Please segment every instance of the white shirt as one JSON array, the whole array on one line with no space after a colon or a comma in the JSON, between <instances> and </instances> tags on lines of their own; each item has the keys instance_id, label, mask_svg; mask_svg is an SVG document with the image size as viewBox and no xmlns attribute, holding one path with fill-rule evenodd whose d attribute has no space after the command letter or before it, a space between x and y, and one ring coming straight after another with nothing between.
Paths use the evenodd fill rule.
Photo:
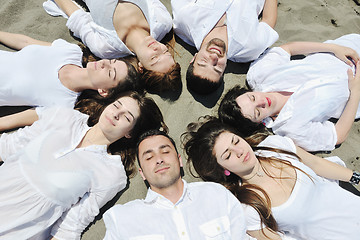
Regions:
<instances>
[{"instance_id":1,"label":"white shirt","mask_svg":"<svg viewBox=\"0 0 360 240\"><path fill-rule=\"evenodd\" d=\"M0 51L0 106L3 105L17 106L21 105L40 106L47 106L60 105L72 108L79 94L65 87L58 78L58 72L64 65L71 64L82 67L82 52L78 45L68 43L63 39L58 39L53 42L51 46L30 45L25 47L19 51L14 52L4 51Z\"/></svg>"},{"instance_id":2,"label":"white shirt","mask_svg":"<svg viewBox=\"0 0 360 240\"><path fill-rule=\"evenodd\" d=\"M276 207L272 207L272 213L279 226L279 231L285 231L293 237L297 239L315 240L324 239L331 240L354 239L358 239L360 235L360 198L352 193L345 190L335 183L316 175L315 172L294 157L289 155L267 151L261 151L258 155L269 157L271 156L288 161L293 165L304 171L304 173L296 169L297 180L290 196L286 202ZM297 149L291 139L279 136L269 136L260 145L286 150L295 153ZM246 206L245 210L247 218L247 222L248 230L258 230L262 228L260 222L259 215L252 207ZM306 175L307 173L311 178Z\"/></svg>"},{"instance_id":3,"label":"white shirt","mask_svg":"<svg viewBox=\"0 0 360 240\"><path fill-rule=\"evenodd\" d=\"M12 239L25 239L23 233L35 235L44 230L43 228L50 226L57 220L52 228L52 235L58 239L80 239L81 232L92 222L102 206L110 200L121 190L126 186L127 179L123 164L119 155L108 155L106 146L93 145L85 148L76 148L89 128L87 124L88 116L72 109L62 108L50 108L39 112L39 120L29 127L24 128L10 134L2 134L0 138L0 155L4 162L0 170L1 174L6 173L6 169L14 164L19 165L19 174L13 181L6 184L20 184L31 186L33 193L20 199L14 199L6 205L0 205L1 213L1 219L6 219L6 223L0 220L1 225L0 229L9 227L8 233L15 234ZM21 212L25 209L35 208L44 205L41 210L29 212L20 217L21 223L15 213L4 216L3 208L9 209L8 212ZM23 199L34 199L30 202L35 206L23 205ZM18 231L15 222L27 227ZM41 224L37 222L40 218L42 220ZM37 195L41 195L40 201ZM12 221L12 217L17 218Z\"/></svg>"},{"instance_id":4,"label":"white shirt","mask_svg":"<svg viewBox=\"0 0 360 240\"><path fill-rule=\"evenodd\" d=\"M186 183L184 180L184 187L183 193L179 201L175 204L162 196L149 189L145 200L135 200L122 205L117 205L108 210L104 215L104 220L107 230L104 240L115 239L127 239L131 240L150 239L184 239L188 240L197 239L245 239L246 229L243 210L239 202L229 191L219 184L206 182Z\"/></svg>"},{"instance_id":5,"label":"white shirt","mask_svg":"<svg viewBox=\"0 0 360 240\"><path fill-rule=\"evenodd\" d=\"M263 8L265 0L175 0L171 0L174 22L174 32L183 40L187 43L195 47L199 50L205 36L211 31L222 16L226 13L227 23L228 45L227 58L235 62L247 62L256 59L266 48L271 46L278 38L278 33L265 22L259 22L258 17Z\"/></svg>"},{"instance_id":6,"label":"white shirt","mask_svg":"<svg viewBox=\"0 0 360 240\"><path fill-rule=\"evenodd\" d=\"M134 55L119 38L113 24L113 15L119 0L84 0L90 12L86 12L82 9L75 11L69 18L66 25L74 34L76 37L80 38L85 45L98 57L110 59L124 57L130 55ZM159 41L172 29L172 18L164 5L158 0L125 0L126 2L130 2L138 6L143 13L150 27L150 35L155 39ZM50 15L56 16L58 15L67 16L57 6L52 0L49 0L43 4L44 8Z\"/></svg>"},{"instance_id":7,"label":"white shirt","mask_svg":"<svg viewBox=\"0 0 360 240\"><path fill-rule=\"evenodd\" d=\"M327 120L331 118L339 118L343 111L348 100L349 95L347 70L349 66L331 54L325 53L318 53L310 55L303 59L299 60L290 60L290 55L283 49L278 46L267 51L251 64L250 68L247 75L247 80L252 90L264 92L283 91L293 92L293 93L278 115L274 122L270 118L266 119L266 127L272 128L273 132L279 135L290 137L297 145L309 151L329 150L333 150L337 141L337 136L334 124ZM333 41L326 41L329 43L334 43L352 48L360 54L360 35L356 34L346 35ZM360 109L359 107L356 117L360 117Z\"/></svg>"}]
</instances>

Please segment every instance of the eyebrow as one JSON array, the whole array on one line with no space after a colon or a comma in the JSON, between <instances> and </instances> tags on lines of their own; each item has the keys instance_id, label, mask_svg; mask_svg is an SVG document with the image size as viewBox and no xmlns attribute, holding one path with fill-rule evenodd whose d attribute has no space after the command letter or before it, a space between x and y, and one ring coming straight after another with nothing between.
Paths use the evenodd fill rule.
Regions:
<instances>
[{"instance_id":1,"label":"eyebrow","mask_svg":"<svg viewBox=\"0 0 360 240\"><path fill-rule=\"evenodd\" d=\"M128 110L127 112L132 116L133 120L135 119L134 115ZM123 106L123 104L119 101L121 100L117 100L118 103Z\"/></svg>"},{"instance_id":2,"label":"eyebrow","mask_svg":"<svg viewBox=\"0 0 360 240\"><path fill-rule=\"evenodd\" d=\"M223 158L223 156L227 151L228 153L228 148L226 148L224 152L219 156L222 158ZM233 135L231 142L232 144L234 141L235 135Z\"/></svg>"},{"instance_id":3,"label":"eyebrow","mask_svg":"<svg viewBox=\"0 0 360 240\"><path fill-rule=\"evenodd\" d=\"M169 147L167 148L171 148L172 147L168 144L165 144L158 147L158 149L161 149L159 150ZM142 156L143 156L150 153L154 152L154 150L152 149L148 149L147 151L143 152Z\"/></svg>"}]
</instances>

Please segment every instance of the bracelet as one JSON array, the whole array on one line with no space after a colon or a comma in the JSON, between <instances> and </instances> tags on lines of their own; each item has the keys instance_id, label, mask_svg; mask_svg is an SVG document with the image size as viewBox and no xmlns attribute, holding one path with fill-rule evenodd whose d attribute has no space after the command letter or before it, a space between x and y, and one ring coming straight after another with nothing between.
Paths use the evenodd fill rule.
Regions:
<instances>
[{"instance_id":1,"label":"bracelet","mask_svg":"<svg viewBox=\"0 0 360 240\"><path fill-rule=\"evenodd\" d=\"M359 173L355 171L354 171L352 176L350 180L348 181L352 184L359 184L360 180L360 173Z\"/></svg>"}]
</instances>

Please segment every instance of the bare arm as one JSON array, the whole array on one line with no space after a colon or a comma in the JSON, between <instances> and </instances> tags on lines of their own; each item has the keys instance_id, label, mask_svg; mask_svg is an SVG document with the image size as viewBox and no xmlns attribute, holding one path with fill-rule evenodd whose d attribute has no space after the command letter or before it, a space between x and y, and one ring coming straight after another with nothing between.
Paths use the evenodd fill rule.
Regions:
<instances>
[{"instance_id":1,"label":"bare arm","mask_svg":"<svg viewBox=\"0 0 360 240\"><path fill-rule=\"evenodd\" d=\"M14 49L19 50L29 45L35 44L36 45L50 46L52 44L51 43L34 39L25 35L21 34L17 34L5 32L1 32L0 30L0 43Z\"/></svg>"},{"instance_id":2,"label":"bare arm","mask_svg":"<svg viewBox=\"0 0 360 240\"><path fill-rule=\"evenodd\" d=\"M75 3L70 0L54 0L57 5L61 8L62 12L63 10L67 16L72 16L70 15L79 9L80 9Z\"/></svg>"},{"instance_id":3,"label":"bare arm","mask_svg":"<svg viewBox=\"0 0 360 240\"><path fill-rule=\"evenodd\" d=\"M352 176L353 172L353 171L347 168L335 163L320 157L314 155L309 153L301 148L297 147L296 148L296 154L301 158L302 162L313 170L317 175L330 179L339 180L343 181L348 182Z\"/></svg>"},{"instance_id":4,"label":"bare arm","mask_svg":"<svg viewBox=\"0 0 360 240\"><path fill-rule=\"evenodd\" d=\"M350 48L342 46L335 44L328 43L308 42L291 42L280 46L291 55L301 55L299 54L306 55L311 53L322 52L327 52L332 53L338 58L343 61L350 66L354 65L353 64L347 57L349 57L353 59L355 63L359 61L359 56L356 51Z\"/></svg>"},{"instance_id":5,"label":"bare arm","mask_svg":"<svg viewBox=\"0 0 360 240\"><path fill-rule=\"evenodd\" d=\"M281 240L281 238L278 234L271 231L267 228L266 228L262 230L248 231L247 230L247 234L254 238L256 238L258 240ZM263 232L264 230L264 234Z\"/></svg>"},{"instance_id":6,"label":"bare arm","mask_svg":"<svg viewBox=\"0 0 360 240\"><path fill-rule=\"evenodd\" d=\"M277 0L266 0L264 5L262 19L261 21L267 23L270 27L274 28L276 24L277 18Z\"/></svg>"},{"instance_id":7,"label":"bare arm","mask_svg":"<svg viewBox=\"0 0 360 240\"><path fill-rule=\"evenodd\" d=\"M359 105L360 97L360 61L358 61L356 65L356 74L354 78L352 71L349 68L348 72L349 84L350 95L348 101L344 110L339 119L335 125L335 127L337 135L337 144L344 142L348 135L351 127L353 123L356 116L357 110Z\"/></svg>"},{"instance_id":8,"label":"bare arm","mask_svg":"<svg viewBox=\"0 0 360 240\"><path fill-rule=\"evenodd\" d=\"M3 131L19 127L27 126L31 125L36 121L39 119L35 109L30 109L17 113L5 116L0 118L0 131Z\"/></svg>"}]
</instances>

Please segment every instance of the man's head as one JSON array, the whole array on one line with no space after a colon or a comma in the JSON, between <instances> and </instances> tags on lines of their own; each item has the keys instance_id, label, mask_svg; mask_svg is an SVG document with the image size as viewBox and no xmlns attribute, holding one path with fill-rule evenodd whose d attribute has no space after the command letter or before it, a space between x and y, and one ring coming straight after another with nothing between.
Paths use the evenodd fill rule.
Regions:
<instances>
[{"instance_id":1,"label":"man's head","mask_svg":"<svg viewBox=\"0 0 360 240\"><path fill-rule=\"evenodd\" d=\"M202 46L201 47L198 53L196 53L191 61L186 75L187 83L188 88L197 93L202 94L208 94L215 91L221 84L223 80L223 74L225 70L227 61L226 50L226 46L224 41L218 38L214 38Z\"/></svg>"},{"instance_id":2,"label":"man's head","mask_svg":"<svg viewBox=\"0 0 360 240\"><path fill-rule=\"evenodd\" d=\"M181 158L177 151L175 143L166 133L156 130L151 130L140 136L137 146L137 155L140 167L139 171L144 180L147 180L152 190L160 192L163 188L167 188L181 181L180 168L182 165Z\"/></svg>"}]
</instances>

